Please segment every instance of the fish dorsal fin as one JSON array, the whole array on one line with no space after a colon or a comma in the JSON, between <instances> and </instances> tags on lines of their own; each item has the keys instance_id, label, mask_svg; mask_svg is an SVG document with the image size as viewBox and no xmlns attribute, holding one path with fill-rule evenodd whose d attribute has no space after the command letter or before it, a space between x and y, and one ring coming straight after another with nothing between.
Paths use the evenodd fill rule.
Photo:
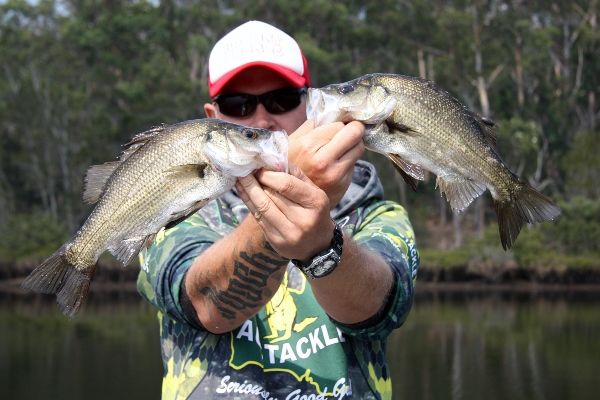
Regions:
<instances>
[{"instance_id":1,"label":"fish dorsal fin","mask_svg":"<svg viewBox=\"0 0 600 400\"><path fill-rule=\"evenodd\" d=\"M118 167L122 163L146 143L153 137L165 130L166 124L162 124L134 136L128 143L124 145L124 149L118 161L108 162L103 164L91 166L87 172L84 181L83 201L89 204L96 203L103 193L107 182L112 174Z\"/></svg>"},{"instance_id":2,"label":"fish dorsal fin","mask_svg":"<svg viewBox=\"0 0 600 400\"><path fill-rule=\"evenodd\" d=\"M482 184L461 176L455 175L448 175L444 176L438 176L436 183L442 193L444 193L454 212L461 212L468 207L471 202L478 197L485 191L486 187Z\"/></svg>"},{"instance_id":3,"label":"fish dorsal fin","mask_svg":"<svg viewBox=\"0 0 600 400\"><path fill-rule=\"evenodd\" d=\"M495 122L488 118L475 114L474 113L474 117L479 125L484 136L488 143L495 147L497 143L497 140L495 130Z\"/></svg>"},{"instance_id":4,"label":"fish dorsal fin","mask_svg":"<svg viewBox=\"0 0 600 400\"><path fill-rule=\"evenodd\" d=\"M124 161L128 158L140 148L144 145L152 138L164 131L166 124L162 124L152 128L136 135L127 143L123 147L124 149L120 157L120 161Z\"/></svg>"},{"instance_id":5,"label":"fish dorsal fin","mask_svg":"<svg viewBox=\"0 0 600 400\"><path fill-rule=\"evenodd\" d=\"M97 202L104 191L107 182L113 173L121 163L119 160L98 165L94 165L89 168L84 179L84 185L83 200L85 203L92 204Z\"/></svg>"},{"instance_id":6,"label":"fish dorsal fin","mask_svg":"<svg viewBox=\"0 0 600 400\"><path fill-rule=\"evenodd\" d=\"M392 162L397 171L399 172L407 184L415 191L419 180L425 180L425 173L423 169L419 166L415 164L409 162L405 160L399 156L395 154L388 154L388 157Z\"/></svg>"}]
</instances>

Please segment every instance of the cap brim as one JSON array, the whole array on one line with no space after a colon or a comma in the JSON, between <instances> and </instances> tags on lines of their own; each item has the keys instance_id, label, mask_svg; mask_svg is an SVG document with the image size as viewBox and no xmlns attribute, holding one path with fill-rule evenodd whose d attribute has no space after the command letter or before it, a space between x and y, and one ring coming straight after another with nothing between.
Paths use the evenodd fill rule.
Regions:
<instances>
[{"instance_id":1,"label":"cap brim","mask_svg":"<svg viewBox=\"0 0 600 400\"><path fill-rule=\"evenodd\" d=\"M243 71L253 67L260 67L271 70L279 75L294 87L300 88L307 86L307 78L289 69L277 64L259 61L260 62L253 62L245 64L230 71L214 82L209 85L209 93L210 97L214 97L219 94L226 85L236 76Z\"/></svg>"}]
</instances>

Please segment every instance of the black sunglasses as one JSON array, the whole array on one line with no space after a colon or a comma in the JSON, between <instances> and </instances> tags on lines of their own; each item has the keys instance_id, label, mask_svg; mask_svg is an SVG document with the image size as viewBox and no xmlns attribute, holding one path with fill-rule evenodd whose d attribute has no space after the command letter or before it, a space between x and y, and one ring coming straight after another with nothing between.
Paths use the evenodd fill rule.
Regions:
<instances>
[{"instance_id":1,"label":"black sunglasses","mask_svg":"<svg viewBox=\"0 0 600 400\"><path fill-rule=\"evenodd\" d=\"M219 107L220 112L231 117L248 117L254 113L259 102L263 105L268 112L272 114L281 114L292 110L298 106L301 101L301 96L308 90L305 88L283 88L256 95L241 93L221 94L212 99Z\"/></svg>"}]
</instances>

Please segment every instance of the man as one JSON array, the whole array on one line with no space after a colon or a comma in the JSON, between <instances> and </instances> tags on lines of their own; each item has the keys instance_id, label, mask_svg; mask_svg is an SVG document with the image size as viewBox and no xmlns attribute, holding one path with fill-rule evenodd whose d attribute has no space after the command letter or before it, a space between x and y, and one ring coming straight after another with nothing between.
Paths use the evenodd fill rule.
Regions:
<instances>
[{"instance_id":1,"label":"man","mask_svg":"<svg viewBox=\"0 0 600 400\"><path fill-rule=\"evenodd\" d=\"M140 293L159 309L164 367L163 398L223 399L260 399L391 398L391 383L385 359L385 341L391 330L401 325L410 309L418 260L412 229L404 209L395 203L382 200L382 187L371 164L358 160L364 152L362 141L364 127L360 122L334 123L316 128L305 116L305 88L311 84L306 60L295 40L277 28L253 20L231 31L214 46L209 59L209 91L213 102L204 106L206 116L250 126L289 132L290 173L263 170L239 179L235 189L214 201L177 226L160 232L154 244L141 255L142 271L137 282Z\"/></svg>"}]
</instances>

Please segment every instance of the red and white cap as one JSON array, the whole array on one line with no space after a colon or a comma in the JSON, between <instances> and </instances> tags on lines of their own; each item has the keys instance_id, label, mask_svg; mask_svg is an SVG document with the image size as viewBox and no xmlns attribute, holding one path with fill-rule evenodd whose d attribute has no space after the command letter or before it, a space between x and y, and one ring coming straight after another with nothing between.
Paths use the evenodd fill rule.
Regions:
<instances>
[{"instance_id":1,"label":"red and white cap","mask_svg":"<svg viewBox=\"0 0 600 400\"><path fill-rule=\"evenodd\" d=\"M240 72L251 67L260 66L274 71L283 77L294 87L304 87L310 85L310 76L306 59L297 42L290 36L284 32L268 24L258 21L249 21L234 29L217 42L210 53L208 65L208 77L209 95L213 97L219 94L225 85Z\"/></svg>"}]
</instances>

